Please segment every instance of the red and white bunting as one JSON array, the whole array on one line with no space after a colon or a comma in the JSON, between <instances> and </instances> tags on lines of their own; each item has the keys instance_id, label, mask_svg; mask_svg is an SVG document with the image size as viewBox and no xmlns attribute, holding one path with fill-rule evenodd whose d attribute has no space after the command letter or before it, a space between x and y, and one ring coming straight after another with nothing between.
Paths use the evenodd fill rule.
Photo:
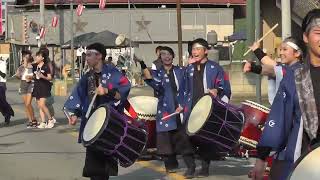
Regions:
<instances>
[{"instance_id":1,"label":"red and white bunting","mask_svg":"<svg viewBox=\"0 0 320 180\"><path fill-rule=\"evenodd\" d=\"M41 27L39 36L40 36L41 39L45 37L46 32L46 28L45 27Z\"/></svg>"},{"instance_id":2,"label":"red and white bunting","mask_svg":"<svg viewBox=\"0 0 320 180\"><path fill-rule=\"evenodd\" d=\"M81 16L83 11L85 7L83 4L79 4L77 7L76 12L78 16Z\"/></svg>"},{"instance_id":3,"label":"red and white bunting","mask_svg":"<svg viewBox=\"0 0 320 180\"><path fill-rule=\"evenodd\" d=\"M106 4L106 0L100 0L99 5L99 9L104 9Z\"/></svg>"},{"instance_id":4,"label":"red and white bunting","mask_svg":"<svg viewBox=\"0 0 320 180\"><path fill-rule=\"evenodd\" d=\"M52 19L52 21L51 25L54 29L58 24L58 17L56 16L55 15Z\"/></svg>"}]
</instances>

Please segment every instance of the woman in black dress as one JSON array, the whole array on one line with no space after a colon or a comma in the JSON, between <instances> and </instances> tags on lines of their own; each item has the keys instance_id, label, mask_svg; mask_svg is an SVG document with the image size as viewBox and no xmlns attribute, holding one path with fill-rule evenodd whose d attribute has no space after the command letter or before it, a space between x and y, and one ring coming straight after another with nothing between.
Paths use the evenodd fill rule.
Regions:
<instances>
[{"instance_id":1,"label":"woman in black dress","mask_svg":"<svg viewBox=\"0 0 320 180\"><path fill-rule=\"evenodd\" d=\"M49 59L48 58L47 54L43 51L39 50L36 54L35 63L33 66L34 78L34 89L32 94L36 99L39 109L41 120L41 122L38 128L51 128L55 125L54 124L52 117L46 105L46 99L51 96L51 89L52 83L50 82L52 78L51 72L47 63ZM49 117L48 118L48 122L46 122L46 120L45 116Z\"/></svg>"}]
</instances>

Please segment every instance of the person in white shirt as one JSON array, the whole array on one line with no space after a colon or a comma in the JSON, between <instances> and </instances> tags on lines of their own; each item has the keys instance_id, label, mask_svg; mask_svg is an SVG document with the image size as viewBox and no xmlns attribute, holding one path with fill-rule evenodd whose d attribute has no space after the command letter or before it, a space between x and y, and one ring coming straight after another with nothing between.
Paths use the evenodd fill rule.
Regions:
<instances>
[{"instance_id":1,"label":"person in white shirt","mask_svg":"<svg viewBox=\"0 0 320 180\"><path fill-rule=\"evenodd\" d=\"M33 75L33 71L32 67L33 59L31 51L27 50L23 50L22 53L22 61L21 66L17 69L16 74L15 76L19 79L21 79L20 84L19 92L22 97L25 107L26 114L29 121L28 125L27 123L27 128L35 128L39 125L34 115L34 112L32 104L32 94L34 86L34 83L32 79Z\"/></svg>"}]
</instances>

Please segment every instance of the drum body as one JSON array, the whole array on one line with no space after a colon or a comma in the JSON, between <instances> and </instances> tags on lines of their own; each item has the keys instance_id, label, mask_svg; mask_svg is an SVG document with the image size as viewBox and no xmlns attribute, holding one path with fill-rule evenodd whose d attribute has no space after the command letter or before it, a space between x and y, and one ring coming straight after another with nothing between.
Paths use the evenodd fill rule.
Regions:
<instances>
[{"instance_id":1,"label":"drum body","mask_svg":"<svg viewBox=\"0 0 320 180\"><path fill-rule=\"evenodd\" d=\"M93 113L88 120L83 132L82 138L82 142L85 147L90 146L98 150L103 151L107 155L116 157L122 167L128 167L134 163L144 149L147 141L147 133L142 129L136 127L130 124L128 117L119 113L110 106L108 105L102 105L97 108Z\"/></svg>"},{"instance_id":2,"label":"drum body","mask_svg":"<svg viewBox=\"0 0 320 180\"><path fill-rule=\"evenodd\" d=\"M202 145L211 146L215 148L218 153L227 153L235 147L238 143L239 138L240 134L243 124L243 116L241 110L237 107L231 105L220 101L210 95L204 95L196 104L192 110L186 126L186 131L188 135L192 137L192 142L198 145Z\"/></svg>"},{"instance_id":3,"label":"drum body","mask_svg":"<svg viewBox=\"0 0 320 180\"><path fill-rule=\"evenodd\" d=\"M240 144L246 146L244 147L249 149L256 148L256 144L257 145L262 133L262 130L267 119L270 109L264 106L251 101L245 100L247 101L243 102L241 107L243 110L245 118L245 123L239 140Z\"/></svg>"},{"instance_id":4,"label":"drum body","mask_svg":"<svg viewBox=\"0 0 320 180\"><path fill-rule=\"evenodd\" d=\"M146 148L156 148L156 117L157 111L158 99L154 97L148 96L136 96L129 99L128 100L134 111L136 112L139 119L144 125L143 127L148 133L148 139L147 143ZM130 112L129 112L125 110L125 113L129 116L131 116Z\"/></svg>"},{"instance_id":5,"label":"drum body","mask_svg":"<svg viewBox=\"0 0 320 180\"><path fill-rule=\"evenodd\" d=\"M147 149L156 148L156 120L143 120L144 122L144 126L145 124L144 128L148 133L148 140L146 146Z\"/></svg>"},{"instance_id":6,"label":"drum body","mask_svg":"<svg viewBox=\"0 0 320 180\"><path fill-rule=\"evenodd\" d=\"M319 180L320 178L320 170L319 172L320 163L319 159L320 155L320 144L316 144L309 153L305 154L302 156L295 162L293 170L289 176L288 180L300 180L304 179L313 180Z\"/></svg>"}]
</instances>

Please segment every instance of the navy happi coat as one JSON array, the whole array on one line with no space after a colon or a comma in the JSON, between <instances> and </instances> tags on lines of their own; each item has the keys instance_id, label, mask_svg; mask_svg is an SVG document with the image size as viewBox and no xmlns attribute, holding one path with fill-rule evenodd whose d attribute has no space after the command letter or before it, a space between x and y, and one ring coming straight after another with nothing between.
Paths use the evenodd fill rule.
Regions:
<instances>
[{"instance_id":1,"label":"navy happi coat","mask_svg":"<svg viewBox=\"0 0 320 180\"><path fill-rule=\"evenodd\" d=\"M204 93L208 93L208 89L219 89L218 98L222 99L223 101L228 102L231 96L231 88L228 75L225 72L221 66L215 62L211 60L208 60L205 65L204 73L203 78ZM192 105L193 91L195 91L194 82L193 83L195 66L194 64L189 64L186 69L185 75L186 81L185 87L186 85L184 96L185 100L184 115L184 119L187 120L192 110Z\"/></svg>"},{"instance_id":2,"label":"navy happi coat","mask_svg":"<svg viewBox=\"0 0 320 180\"><path fill-rule=\"evenodd\" d=\"M183 98L184 90L184 86L185 78L184 74L185 72L183 67L173 66L173 71L175 83L177 88L177 94L173 93L170 80L163 67L158 70L152 70L152 79L146 80L146 83L150 86L155 90L156 96L158 99L157 114L156 119L157 123L156 124L157 132L164 132L173 130L177 129L176 115L164 120L160 120L164 117L170 114L174 113L177 107L175 105L175 100L182 108L184 105L184 96ZM179 118L183 119L183 114L181 113Z\"/></svg>"},{"instance_id":3,"label":"navy happi coat","mask_svg":"<svg viewBox=\"0 0 320 180\"><path fill-rule=\"evenodd\" d=\"M124 104L127 100L130 90L131 85L127 78L117 69L114 66L105 64L102 69L101 73L100 82L104 88L108 88L109 90L114 89L120 93L122 99L118 100L107 95L99 98L99 103L95 106L97 107L102 104L109 104L120 112L123 112ZM80 126L78 142L80 143L82 134L87 121L85 116L87 112L90 102L88 85L89 81L89 73L86 73L80 80L74 89L72 93L68 98L64 105L64 109L70 112L74 113L81 118L81 122Z\"/></svg>"}]
</instances>

